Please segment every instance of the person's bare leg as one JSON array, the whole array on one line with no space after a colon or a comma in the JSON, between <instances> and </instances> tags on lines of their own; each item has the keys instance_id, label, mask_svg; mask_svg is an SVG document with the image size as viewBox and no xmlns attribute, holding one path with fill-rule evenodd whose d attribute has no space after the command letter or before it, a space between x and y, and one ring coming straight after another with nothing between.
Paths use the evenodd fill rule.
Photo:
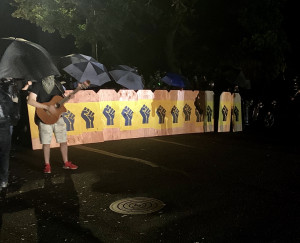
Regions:
<instances>
[{"instance_id":1,"label":"person's bare leg","mask_svg":"<svg viewBox=\"0 0 300 243\"><path fill-rule=\"evenodd\" d=\"M60 145L61 155L62 153L62 158L64 163L68 161L68 147L67 143L61 143Z\"/></svg>"},{"instance_id":2,"label":"person's bare leg","mask_svg":"<svg viewBox=\"0 0 300 243\"><path fill-rule=\"evenodd\" d=\"M50 164L50 144L43 144L43 146L44 160L45 164Z\"/></svg>"}]
</instances>

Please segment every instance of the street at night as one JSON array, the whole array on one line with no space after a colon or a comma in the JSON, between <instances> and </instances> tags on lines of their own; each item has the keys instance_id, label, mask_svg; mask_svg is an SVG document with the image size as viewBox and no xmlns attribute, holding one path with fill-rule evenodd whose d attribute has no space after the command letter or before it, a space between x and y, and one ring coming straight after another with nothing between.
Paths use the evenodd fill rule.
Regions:
<instances>
[{"instance_id":1,"label":"street at night","mask_svg":"<svg viewBox=\"0 0 300 243\"><path fill-rule=\"evenodd\" d=\"M157 0L138 1L134 0L0 0L0 243L59 243L63 242L86 243L236 243L300 243L299 203L300 109L300 39L296 29L299 15L296 1L280 0L223 1Z\"/></svg>"},{"instance_id":2,"label":"street at night","mask_svg":"<svg viewBox=\"0 0 300 243\"><path fill-rule=\"evenodd\" d=\"M6 191L2 191L1 200L1 242L129 242L133 243L150 242L299 242L299 142L290 141L287 136L277 136L262 132L246 132L235 133L204 133L142 138L73 146L69 147L70 157L79 167L77 171L63 170L59 149L52 149L52 174L43 174L43 166L42 151L19 146L11 161L10 184ZM153 199L163 202L157 211L150 211L154 203L130 203L134 198ZM120 204L120 212L111 211L110 205L115 202L126 198L128 206L126 212L126 204ZM138 214L130 213L138 208L144 212Z\"/></svg>"}]
</instances>

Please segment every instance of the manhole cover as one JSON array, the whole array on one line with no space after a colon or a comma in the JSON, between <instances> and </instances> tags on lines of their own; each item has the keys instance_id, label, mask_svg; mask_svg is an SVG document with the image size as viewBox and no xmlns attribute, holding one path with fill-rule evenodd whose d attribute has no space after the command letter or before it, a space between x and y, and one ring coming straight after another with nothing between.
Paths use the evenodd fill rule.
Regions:
<instances>
[{"instance_id":1,"label":"manhole cover","mask_svg":"<svg viewBox=\"0 0 300 243\"><path fill-rule=\"evenodd\" d=\"M119 200L114 202L110 205L110 209L115 212L123 214L146 214L154 212L159 210L165 206L165 204L161 201L153 198L137 197L135 198L127 198Z\"/></svg>"}]
</instances>

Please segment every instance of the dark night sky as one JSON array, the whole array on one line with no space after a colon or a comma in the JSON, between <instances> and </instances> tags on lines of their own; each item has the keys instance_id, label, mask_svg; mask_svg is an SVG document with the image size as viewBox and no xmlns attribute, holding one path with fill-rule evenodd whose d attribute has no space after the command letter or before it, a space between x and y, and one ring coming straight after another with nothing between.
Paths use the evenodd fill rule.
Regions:
<instances>
[{"instance_id":1,"label":"dark night sky","mask_svg":"<svg viewBox=\"0 0 300 243\"><path fill-rule=\"evenodd\" d=\"M0 38L12 36L16 37L20 37L37 43L41 45L48 50L49 53L54 56L62 56L70 54L76 52L76 48L74 46L73 37L68 37L64 39L60 37L58 33L50 34L41 30L41 28L35 26L35 25L23 20L10 17L13 10L11 6L8 5L9 0L0 0L0 21L1 25L0 30ZM299 33L297 33L297 26L299 22L296 3L296 1L288 0L286 4L285 11L285 16L284 25L289 41L291 45L291 50L287 58L289 70L288 71L299 75L300 59L300 49L299 45L300 41ZM2 55L2 51L0 46L0 55Z\"/></svg>"}]
</instances>

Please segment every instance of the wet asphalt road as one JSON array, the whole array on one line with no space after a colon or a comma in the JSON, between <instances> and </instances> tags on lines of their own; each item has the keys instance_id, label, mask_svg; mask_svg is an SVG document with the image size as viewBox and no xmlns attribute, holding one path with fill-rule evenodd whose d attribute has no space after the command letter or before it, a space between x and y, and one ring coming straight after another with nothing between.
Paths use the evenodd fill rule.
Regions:
<instances>
[{"instance_id":1,"label":"wet asphalt road","mask_svg":"<svg viewBox=\"0 0 300 243\"><path fill-rule=\"evenodd\" d=\"M181 135L113 141L69 147L70 159L80 167L75 171L63 171L59 149L51 149L52 175L43 175L42 151L19 146L15 155L11 160L10 184L7 190L1 191L0 232L0 242L103 242L107 243L122 242L138 243L147 242L300 242L299 211L299 143L292 143L287 136L243 132L241 133L212 133ZM133 215L117 213L110 210L110 204L118 200L135 197L146 197L160 200L166 205L155 213Z\"/></svg>"}]
</instances>

